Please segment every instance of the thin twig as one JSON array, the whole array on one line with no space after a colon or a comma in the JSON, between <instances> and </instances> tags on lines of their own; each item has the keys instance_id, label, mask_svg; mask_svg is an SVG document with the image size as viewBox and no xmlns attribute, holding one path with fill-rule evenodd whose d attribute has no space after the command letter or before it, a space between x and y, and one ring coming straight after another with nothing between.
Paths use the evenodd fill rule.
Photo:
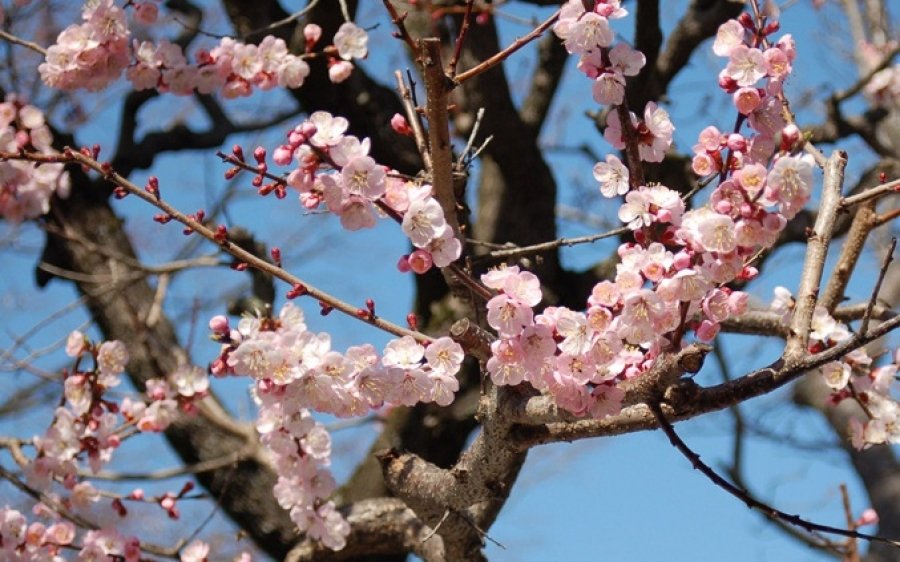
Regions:
<instances>
[{"instance_id":1,"label":"thin twig","mask_svg":"<svg viewBox=\"0 0 900 562\"><path fill-rule=\"evenodd\" d=\"M254 255L227 240L219 241L214 230L186 215L161 198L151 194L122 176L106 165L67 146L63 154L49 155L45 154L0 152L0 159L26 160L41 163L76 162L99 173L108 181L156 207L173 219L220 247L239 261L259 270L270 274L294 287L302 287L304 294L318 300L331 308L397 336L410 336L421 342L433 341L431 337L419 332L405 328L376 316L358 314L360 309L308 284L288 271Z\"/></svg>"},{"instance_id":2,"label":"thin twig","mask_svg":"<svg viewBox=\"0 0 900 562\"><path fill-rule=\"evenodd\" d=\"M452 77L456 75L457 66L462 51L462 47L469 27L472 11L474 4L474 0L467 0L464 14L459 32L455 42L454 51L447 68L447 74Z\"/></svg>"},{"instance_id":3,"label":"thin twig","mask_svg":"<svg viewBox=\"0 0 900 562\"><path fill-rule=\"evenodd\" d=\"M860 330L860 334L864 336L867 334L872 312L876 303L880 289L886 275L888 269L893 260L893 254L897 244L897 239L893 237L890 244L884 259L870 299L867 305L865 313L861 321Z\"/></svg>"},{"instance_id":4,"label":"thin twig","mask_svg":"<svg viewBox=\"0 0 900 562\"><path fill-rule=\"evenodd\" d=\"M489 253L479 259L513 259L562 247L594 242L603 239L621 235L630 231L626 225L603 233L571 238L563 238L538 244L517 248L496 250Z\"/></svg>"},{"instance_id":5,"label":"thin twig","mask_svg":"<svg viewBox=\"0 0 900 562\"><path fill-rule=\"evenodd\" d=\"M819 213L814 225L814 229L807 241L807 250L796 299L797 303L791 323L792 334L788 339L785 351L785 356L792 359L800 357L806 353L811 324L829 245L834 229L847 160L846 154L841 151L834 151L827 160Z\"/></svg>"},{"instance_id":6,"label":"thin twig","mask_svg":"<svg viewBox=\"0 0 900 562\"><path fill-rule=\"evenodd\" d=\"M419 58L420 54L420 50L416 42L409 33L405 25L405 20L408 14L400 14L393 5L390 0L383 0L383 3L391 18L392 23L396 26L398 36L404 41L411 52L414 60Z\"/></svg>"},{"instance_id":7,"label":"thin twig","mask_svg":"<svg viewBox=\"0 0 900 562\"><path fill-rule=\"evenodd\" d=\"M457 159L456 168L457 171L462 171L467 167L468 163L475 158L476 154L470 154L481 125L486 110L482 107L477 110L475 120L463 151Z\"/></svg>"},{"instance_id":8,"label":"thin twig","mask_svg":"<svg viewBox=\"0 0 900 562\"><path fill-rule=\"evenodd\" d=\"M513 42L511 45L474 67L453 77L454 83L458 85L488 70L501 63L514 53L532 41L538 38L551 26L555 23L559 16L560 12L558 10L540 25L529 33Z\"/></svg>"},{"instance_id":9,"label":"thin twig","mask_svg":"<svg viewBox=\"0 0 900 562\"><path fill-rule=\"evenodd\" d=\"M448 507L444 512L441 518L435 526L422 538L420 542L423 543L429 540L435 535L451 513L451 511Z\"/></svg>"},{"instance_id":10,"label":"thin twig","mask_svg":"<svg viewBox=\"0 0 900 562\"><path fill-rule=\"evenodd\" d=\"M854 519L848 490L846 484L842 483L840 489L845 518L847 523L848 529L855 530L856 524ZM847 539L844 562L860 562L857 540L852 537Z\"/></svg>"},{"instance_id":11,"label":"thin twig","mask_svg":"<svg viewBox=\"0 0 900 562\"><path fill-rule=\"evenodd\" d=\"M885 55L883 59L863 76L851 87L836 93L831 96L834 101L839 103L855 95L859 92L871 81L874 76L889 66L894 58L900 53L900 46L897 46Z\"/></svg>"},{"instance_id":12,"label":"thin twig","mask_svg":"<svg viewBox=\"0 0 900 562\"><path fill-rule=\"evenodd\" d=\"M5 31L0 30L0 38L7 40L9 42L28 48L46 57L47 53L46 49L36 43L22 39Z\"/></svg>"},{"instance_id":13,"label":"thin twig","mask_svg":"<svg viewBox=\"0 0 900 562\"><path fill-rule=\"evenodd\" d=\"M413 85L407 86L399 69L395 74L398 89L410 128L412 129L414 139L419 153L421 157L426 171L430 174L432 171L432 164L428 139L425 133L420 113L416 109L413 99L411 89Z\"/></svg>"},{"instance_id":14,"label":"thin twig","mask_svg":"<svg viewBox=\"0 0 900 562\"><path fill-rule=\"evenodd\" d=\"M826 533L884 543L900 548L900 541L878 536L816 523L806 520L796 515L789 514L766 504L750 496L743 490L734 485L724 478L703 462L698 454L688 447L686 443L679 437L671 423L667 420L658 401L651 401L648 405L655 417L657 422L674 447L691 462L692 466L716 485L743 502L750 508L754 509L771 518L778 518L792 525L802 528L811 533L816 531Z\"/></svg>"},{"instance_id":15,"label":"thin twig","mask_svg":"<svg viewBox=\"0 0 900 562\"><path fill-rule=\"evenodd\" d=\"M892 193L898 193L900 190L900 178L874 187L852 196L842 198L839 204L842 210L866 201L870 199L880 197Z\"/></svg>"},{"instance_id":16,"label":"thin twig","mask_svg":"<svg viewBox=\"0 0 900 562\"><path fill-rule=\"evenodd\" d=\"M233 452L231 454L185 466L164 469L148 472L132 473L124 472L102 471L95 473L87 470L79 475L85 478L109 481L164 480L213 471L228 466L233 465L251 456L252 452L249 448L246 450Z\"/></svg>"}]
</instances>

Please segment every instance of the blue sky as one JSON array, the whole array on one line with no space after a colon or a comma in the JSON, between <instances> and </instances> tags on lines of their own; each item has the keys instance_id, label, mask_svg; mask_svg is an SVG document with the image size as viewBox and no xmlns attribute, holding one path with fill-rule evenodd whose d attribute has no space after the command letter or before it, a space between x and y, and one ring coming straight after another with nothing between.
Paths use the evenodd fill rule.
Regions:
<instances>
[{"instance_id":1,"label":"blue sky","mask_svg":"<svg viewBox=\"0 0 900 562\"><path fill-rule=\"evenodd\" d=\"M658 431L533 449L504 511L488 534L506 548L488 544L489 558L500 561L578 560L683 561L728 559L733 562L791 561L808 562L830 560L793 541L693 470ZM411 278L395 270L396 259L408 249L397 226L386 221L368 233L343 233L334 218L323 214L305 215L294 199L258 198L244 177L229 210L228 223L249 227L270 245L280 245L290 271L352 303L374 297L381 315L402 322L411 305ZM742 409L754 425L786 437L788 442L749 437L745 475L759 497L785 510L825 524L842 525L839 483L849 484L856 513L867 507L865 496L841 451L821 446L834 440L819 416L791 408L787 390L747 403ZM43 236L34 226L0 224L4 264L0 285L0 348L4 349L31 326L77 298L69 285L56 282L40 293L33 287L31 274ZM822 31L823 14L814 12L806 2L797 2L785 11L781 29L797 37L799 56L788 91L797 97L807 90L837 89L854 79L835 43L834 33ZM724 128L734 121L729 99L716 88L715 77L722 64L707 45L671 89L668 107L677 128L676 141L682 151L688 151L700 129L710 122ZM194 361L204 365L217 351L204 337L207 317L224 311L225 305L205 302L204 296L246 285L248 277L225 269L188 273L174 278L169 306L185 339L190 332ZM163 195L187 212L210 207L227 192L223 166L211 151L161 156L152 170L133 175L139 185L151 174L159 176ZM548 146L589 144L601 155L610 150L582 113L594 109L588 81L577 75L572 60L543 136ZM115 203L142 256L153 264L172 259L187 240L176 225L161 226L152 221L153 210L132 197ZM549 151L563 203L587 209L590 214L613 222L612 206L602 203L589 172L593 162L561 151ZM723 412L678 425L679 432L709 464L721 470L731 450L731 417ZM387 338L361 323L334 314L322 319L314 302L302 302L313 329L332 333L335 348L366 342L382 344ZM780 342L735 336L724 340L733 376L769 362L780 354ZM797 246L779 251L750 290L758 303L768 302L775 284L793 285L803 249ZM111 145L117 125L120 89L98 99L92 124L78 132L79 143ZM377 431L370 425L335 432L335 474L345 477ZM150 103L140 116L148 130L177 117L199 126L205 119L183 101L167 97ZM372 32L373 55L365 67L388 78L399 60L387 21ZM161 440L151 436L126 445L115 467L126 470L150 451L160 468L178 462ZM215 381L215 389L239 417L249 420L253 413L246 380ZM88 319L80 309L55 321L28 343L34 351L52 345ZM44 430L50 409L36 406L14 420L0 421L0 433L27 436ZM262 115L282 110L287 100L278 94L265 94L228 106L239 116ZM600 244L563 251L564 263L575 268L604 257L613 246ZM275 147L289 124L258 135L230 138L226 146L240 142L248 153L256 144ZM512 85L526 84L532 55L527 51L506 66ZM33 380L28 374L1 372L0 399ZM857 275L848 293L858 299L868 295L871 276ZM165 525L150 530L162 543L182 536L179 526ZM663 2L664 23L673 24L686 2ZM567 236L595 232L585 226L560 219L560 233ZM500 19L505 43L527 30L520 25ZM821 107L798 107L802 124L819 121ZM65 363L57 351L41 358L38 363L50 371ZM850 180L866 162L855 157L856 141L842 144L851 151ZM697 381L712 384L720 377L710 360ZM186 506L186 522L210 512L211 506ZM361 20L380 11L380 3L364 3ZM17 500L10 488L0 484L0 503ZM511 6L505 11L518 15L550 13ZM218 515L206 532L229 528ZM874 271L873 257L866 255L860 271ZM632 17L616 23L626 38ZM813 445L813 452L798 450L789 440Z\"/></svg>"}]
</instances>

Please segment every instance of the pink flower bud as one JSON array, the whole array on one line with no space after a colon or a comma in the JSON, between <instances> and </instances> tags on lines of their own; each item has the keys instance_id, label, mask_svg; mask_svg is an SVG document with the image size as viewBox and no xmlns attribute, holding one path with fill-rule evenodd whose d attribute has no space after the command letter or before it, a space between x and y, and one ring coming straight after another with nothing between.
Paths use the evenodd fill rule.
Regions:
<instances>
[{"instance_id":1,"label":"pink flower bud","mask_svg":"<svg viewBox=\"0 0 900 562\"><path fill-rule=\"evenodd\" d=\"M738 88L736 80L724 74L724 70L719 76L718 83L719 87L723 89L727 93L732 93Z\"/></svg>"},{"instance_id":2,"label":"pink flower bud","mask_svg":"<svg viewBox=\"0 0 900 562\"><path fill-rule=\"evenodd\" d=\"M223 315L217 315L210 319L209 323L209 327L213 332L221 334L227 333L229 330L229 325L227 317Z\"/></svg>"},{"instance_id":3,"label":"pink flower bud","mask_svg":"<svg viewBox=\"0 0 900 562\"><path fill-rule=\"evenodd\" d=\"M730 315L739 315L744 313L747 309L749 298L749 294L742 291L734 291L729 295L727 304ZM751 269L755 270L756 269L749 266L744 270Z\"/></svg>"},{"instance_id":4,"label":"pink flower bud","mask_svg":"<svg viewBox=\"0 0 900 562\"><path fill-rule=\"evenodd\" d=\"M396 133L407 136L412 136L413 132L407 121L404 116L396 112L392 117L390 122L393 129Z\"/></svg>"},{"instance_id":5,"label":"pink flower bud","mask_svg":"<svg viewBox=\"0 0 900 562\"><path fill-rule=\"evenodd\" d=\"M175 498L172 496L167 494L164 498L161 499L160 504L161 507L167 510L170 510L175 507L176 503Z\"/></svg>"},{"instance_id":6,"label":"pink flower bud","mask_svg":"<svg viewBox=\"0 0 900 562\"><path fill-rule=\"evenodd\" d=\"M222 358L216 358L210 366L210 371L213 375L218 376L224 376L227 372L228 366Z\"/></svg>"},{"instance_id":7,"label":"pink flower bud","mask_svg":"<svg viewBox=\"0 0 900 562\"><path fill-rule=\"evenodd\" d=\"M31 547L40 547L46 532L46 528L44 524L39 522L32 522L27 528L25 536L25 543Z\"/></svg>"},{"instance_id":8,"label":"pink flower bud","mask_svg":"<svg viewBox=\"0 0 900 562\"><path fill-rule=\"evenodd\" d=\"M140 542L137 538L131 537L125 542L124 549L124 556L125 562L138 562L141 558Z\"/></svg>"},{"instance_id":9,"label":"pink flower bud","mask_svg":"<svg viewBox=\"0 0 900 562\"><path fill-rule=\"evenodd\" d=\"M695 155L692 161L692 171L699 176L705 176L718 171L716 161L708 154L703 153Z\"/></svg>"},{"instance_id":10,"label":"pink flower bud","mask_svg":"<svg viewBox=\"0 0 900 562\"><path fill-rule=\"evenodd\" d=\"M733 102L740 113L744 115L748 115L758 108L761 103L761 97L758 90L753 87L742 87L734 92L733 97Z\"/></svg>"},{"instance_id":11,"label":"pink flower bud","mask_svg":"<svg viewBox=\"0 0 900 562\"><path fill-rule=\"evenodd\" d=\"M264 164L266 159L266 149L261 146L257 146L254 150L253 155L258 164Z\"/></svg>"},{"instance_id":12,"label":"pink flower bud","mask_svg":"<svg viewBox=\"0 0 900 562\"><path fill-rule=\"evenodd\" d=\"M397 261L397 270L403 273L406 273L410 271L409 255L404 255Z\"/></svg>"},{"instance_id":13,"label":"pink flower bud","mask_svg":"<svg viewBox=\"0 0 900 562\"><path fill-rule=\"evenodd\" d=\"M153 1L148 1L146 2L139 2L134 5L135 10L134 17L135 15L135 20L144 25L151 25L156 22L158 15L158 7Z\"/></svg>"},{"instance_id":14,"label":"pink flower bud","mask_svg":"<svg viewBox=\"0 0 900 562\"><path fill-rule=\"evenodd\" d=\"M747 149L747 143L745 138L742 135L735 133L729 135L727 141L727 145L731 150L743 152Z\"/></svg>"},{"instance_id":15,"label":"pink flower bud","mask_svg":"<svg viewBox=\"0 0 900 562\"><path fill-rule=\"evenodd\" d=\"M300 198L301 203L306 209L311 210L315 209L321 202L321 196L317 194L310 192L305 193L301 193Z\"/></svg>"},{"instance_id":16,"label":"pink flower bud","mask_svg":"<svg viewBox=\"0 0 900 562\"><path fill-rule=\"evenodd\" d=\"M716 202L714 206L714 210L719 213L729 215L733 207L731 200L723 199Z\"/></svg>"},{"instance_id":17,"label":"pink flower bud","mask_svg":"<svg viewBox=\"0 0 900 562\"><path fill-rule=\"evenodd\" d=\"M337 61L329 67L328 72L330 81L336 84L345 81L350 75L353 69L353 64L348 61Z\"/></svg>"},{"instance_id":18,"label":"pink flower bud","mask_svg":"<svg viewBox=\"0 0 900 562\"><path fill-rule=\"evenodd\" d=\"M688 269L691 265L692 259L689 253L682 251L675 254L673 261L673 266L678 270Z\"/></svg>"},{"instance_id":19,"label":"pink flower bud","mask_svg":"<svg viewBox=\"0 0 900 562\"><path fill-rule=\"evenodd\" d=\"M410 269L418 274L423 274L431 268L433 264L433 260L431 255L428 251L421 250L416 250L410 255L408 260Z\"/></svg>"},{"instance_id":20,"label":"pink flower bud","mask_svg":"<svg viewBox=\"0 0 900 562\"><path fill-rule=\"evenodd\" d=\"M744 280L751 280L755 278L759 275L759 270L752 266L745 266L742 270L738 277L739 279Z\"/></svg>"},{"instance_id":21,"label":"pink flower bud","mask_svg":"<svg viewBox=\"0 0 900 562\"><path fill-rule=\"evenodd\" d=\"M698 339L704 342L710 342L715 338L719 331L720 325L717 323L710 322L709 320L703 320L698 328L697 327L696 334Z\"/></svg>"},{"instance_id":22,"label":"pink flower bud","mask_svg":"<svg viewBox=\"0 0 900 562\"><path fill-rule=\"evenodd\" d=\"M308 139L315 135L318 129L316 125L311 122L307 121L299 125L299 132Z\"/></svg>"},{"instance_id":23,"label":"pink flower bud","mask_svg":"<svg viewBox=\"0 0 900 562\"><path fill-rule=\"evenodd\" d=\"M872 508L868 508L863 512L859 518L855 523L856 526L870 525L878 523L879 517L876 511Z\"/></svg>"},{"instance_id":24,"label":"pink flower bud","mask_svg":"<svg viewBox=\"0 0 900 562\"><path fill-rule=\"evenodd\" d=\"M319 25L315 24L307 24L304 28L303 32L307 45L310 47L316 43L321 37L322 33L322 29Z\"/></svg>"},{"instance_id":25,"label":"pink flower bud","mask_svg":"<svg viewBox=\"0 0 900 562\"><path fill-rule=\"evenodd\" d=\"M280 145L273 153L273 160L276 165L283 166L290 164L293 155L293 151L290 146L284 145Z\"/></svg>"},{"instance_id":26,"label":"pink flower bud","mask_svg":"<svg viewBox=\"0 0 900 562\"><path fill-rule=\"evenodd\" d=\"M44 538L45 542L51 542L57 545L68 545L74 540L76 532L74 525L68 522L61 522L52 525L47 529Z\"/></svg>"},{"instance_id":27,"label":"pink flower bud","mask_svg":"<svg viewBox=\"0 0 900 562\"><path fill-rule=\"evenodd\" d=\"M786 151L791 149L801 138L801 130L793 123L784 127L781 131L781 139L780 148Z\"/></svg>"}]
</instances>

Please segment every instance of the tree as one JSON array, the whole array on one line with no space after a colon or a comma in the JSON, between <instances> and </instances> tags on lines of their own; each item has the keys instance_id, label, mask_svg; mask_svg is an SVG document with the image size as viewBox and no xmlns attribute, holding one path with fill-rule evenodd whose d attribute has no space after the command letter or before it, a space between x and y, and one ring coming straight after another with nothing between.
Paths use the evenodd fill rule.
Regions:
<instances>
[{"instance_id":1,"label":"tree","mask_svg":"<svg viewBox=\"0 0 900 562\"><path fill-rule=\"evenodd\" d=\"M86 3L79 16L46 2L17 2L5 10L4 123L2 213L13 236L28 236L22 221L39 226L43 248L35 268L37 286L72 286L90 317L91 329L66 331L64 367L47 373L26 343L49 319L18 335L2 356L12 369L37 378L7 386L4 414L29 412L34 394L52 397L38 428L10 428L0 473L9 491L42 503L35 518L6 506L0 532L4 556L29 560L56 553L97 559L216 558L201 541L154 544L130 526L138 503L158 504L172 519L192 500L214 502L264 552L277 559L479 560L529 452L545 444L660 429L705 477L813 547L849 560L862 560L857 539L868 541L867 562L898 559L900 472L891 444L900 440L899 407L892 394L899 357L884 338L897 326L894 245L878 241L896 217L900 75L886 2L842 2L859 74L840 89L815 93L827 111L817 118L786 87L797 54L793 38L781 34L776 6L692 0L670 27L659 1L568 3L522 1L508 7L544 16L508 45L500 39L505 2L311 2L293 14L276 1L209 3L99 0ZM819 411L839 438L875 509L860 516L847 498L847 522L838 526L781 511L750 492L737 453L723 477L688 446L673 424L731 408L738 443L747 424L738 405L791 384L796 402ZM397 267L415 278L415 311L400 323L365 292L345 291L333 279L321 290L303 274L296 240L264 238L265 224L233 199L253 187L267 213L329 213L351 232L390 222L413 245L407 255L368 255L385 270ZM594 101L586 122L615 149L601 158L586 144L593 176L622 227L583 237L559 237L556 213L562 179L541 136L570 57L579 61L571 82ZM127 478L101 470L124 444L160 432L202 488L155 494L98 480ZM708 95L727 100L731 131L705 120L690 154L673 146L674 83L711 46L719 78L703 75ZM228 188L206 210L184 211L176 178L160 170L169 154L216 150ZM327 468L333 444L320 415L380 421L382 431L348 479L338 487ZM722 332L783 339L776 362L744 368L721 357ZM770 258L779 248L805 245L798 277L782 280L773 305L751 304L747 290L776 270ZM337 347L309 313L351 318L387 343ZM617 242L608 257L580 270L565 266L560 249L603 239ZM227 403L234 379L252 384L259 412L253 426L240 422ZM862 299L847 288L866 248L882 256ZM101 100L118 113L115 138L100 145L86 133L109 137L109 124L92 129L90 106ZM524 94L519 95L502 69L522 55L535 58ZM200 284L191 313L168 297L175 276ZM281 141L221 149L234 135L275 129ZM192 353L191 345L206 311L218 353ZM389 52L403 48L413 63L409 74L377 71ZM234 99L279 90L276 111L262 112ZM744 371L717 385L693 376L716 355L721 373ZM140 246L161 236L169 262L148 266ZM132 204L159 224L131 228L121 217ZM389 18L396 38L375 43L377 17ZM337 259L322 240L309 260ZM845 187L848 160L859 181ZM229 283L250 277L250 284L230 292ZM216 277L189 273L216 266ZM173 256L174 236L187 240ZM228 26L224 39L210 30Z\"/></svg>"}]
</instances>

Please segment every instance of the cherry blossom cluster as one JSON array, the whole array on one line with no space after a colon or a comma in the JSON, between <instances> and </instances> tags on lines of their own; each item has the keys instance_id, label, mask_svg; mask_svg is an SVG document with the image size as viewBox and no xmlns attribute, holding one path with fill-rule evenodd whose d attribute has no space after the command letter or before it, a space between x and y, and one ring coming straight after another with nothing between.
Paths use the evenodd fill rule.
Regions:
<instances>
[{"instance_id":1,"label":"cherry blossom cluster","mask_svg":"<svg viewBox=\"0 0 900 562\"><path fill-rule=\"evenodd\" d=\"M321 423L315 421L307 408L300 406L301 394L300 385L262 385L257 389L256 396L260 409L257 427L263 444L269 452L278 477L273 493L280 505L289 512L291 519L300 531L334 550L341 550L346 544L346 538L350 531L349 524L336 509L334 502L327 499L336 489L335 481L328 468L331 455L331 439L329 433Z\"/></svg>"},{"instance_id":2,"label":"cherry blossom cluster","mask_svg":"<svg viewBox=\"0 0 900 562\"><path fill-rule=\"evenodd\" d=\"M744 17L721 26L713 51L730 58L719 84L733 95L739 111L746 116L753 133L747 138L737 132L725 135L713 127L705 128L695 149L694 171L702 175L717 173L721 176L708 205L688 211L678 192L661 185L631 187L629 169L613 154L595 166L594 174L605 197L626 196L617 215L634 233L634 242L620 245L616 279L596 284L584 313L551 306L536 316L532 308L542 300L538 279L512 266L485 274L481 281L500 293L488 302L488 322L500 334L487 368L496 384L518 384L525 381L553 396L559 406L576 414L600 417L618 412L624 393L615 385L648 371L661 351L684 345L688 330L700 341L710 341L717 335L723 320L746 311L747 295L724 286L731 281L751 279L758 273L749 263L760 249L773 245L784 225L807 203L814 179L811 159L790 153L800 134L781 119L779 95L795 52L789 35L771 46L764 39L778 27L774 23L759 31ZM603 103L622 102L616 84L624 86L624 77L639 69L643 60L626 48L614 47L608 19L625 15L617 2L597 2L590 12L577 0L566 3L555 29L569 51L581 57L580 67L595 83L595 96ZM652 102L646 107L643 122L631 117L642 161L662 161L674 129L666 113ZM605 137L617 148L626 148L617 110L609 113ZM756 82L766 77L767 88L756 90Z\"/></svg>"},{"instance_id":3,"label":"cherry blossom cluster","mask_svg":"<svg viewBox=\"0 0 900 562\"><path fill-rule=\"evenodd\" d=\"M35 218L49 211L51 197L55 194L66 198L70 187L69 177L62 164L48 163L37 166L24 160L6 160L0 163L0 217L15 222ZM6 101L0 104L0 150L12 153L24 151L52 154L57 153L52 147L53 138L42 111L36 107L25 103L13 96L9 96Z\"/></svg>"},{"instance_id":4,"label":"cherry blossom cluster","mask_svg":"<svg viewBox=\"0 0 900 562\"><path fill-rule=\"evenodd\" d=\"M334 550L343 548L349 529L347 522L328 499L336 485L327 469L331 450L330 437L324 427L312 418L311 410L344 417L361 415L390 403L410 406L422 402L434 402L445 407L451 403L459 386L456 377L464 356L462 348L448 337L438 338L426 347L407 336L388 342L380 359L374 347L368 344L352 347L342 354L331 349L330 335L308 331L302 311L291 303L285 303L277 318L243 317L235 330L230 327L227 318L218 315L209 322L215 339L223 344L221 354L211 367L214 374L247 374L255 380L255 395L261 410L257 426L280 477L273 493L300 530Z\"/></svg>"},{"instance_id":5,"label":"cherry blossom cluster","mask_svg":"<svg viewBox=\"0 0 900 562\"><path fill-rule=\"evenodd\" d=\"M0 508L0 559L10 562L63 562L68 559L61 554L66 551L77 551L78 561L96 561L119 560L123 562L137 562L142 559L139 540L134 537L126 537L111 529L86 531L76 545L77 529L72 522L58 520L58 515L38 503L35 514L50 521L49 525L39 521L29 522L25 515L14 509L7 507ZM208 562L209 545L199 540L194 540L180 550L179 558L183 562ZM234 562L251 562L251 556L245 552L235 557Z\"/></svg>"},{"instance_id":6,"label":"cherry blossom cluster","mask_svg":"<svg viewBox=\"0 0 900 562\"><path fill-rule=\"evenodd\" d=\"M322 28L312 23L304 28L307 55L295 55L289 52L285 40L269 35L256 46L224 37L214 49L198 51L194 63L189 62L180 46L166 41L133 40L129 43L130 32L125 10L116 5L114 0L89 0L82 8L82 24L72 24L60 33L55 44L48 49L45 62L38 67L41 77L48 86L65 90L86 89L90 91L101 90L120 77L123 71L135 90L154 89L179 95L190 95L195 91L205 94L220 92L227 98L249 96L255 88L266 91L275 87L300 88L310 71L305 56L313 56L312 51L321 38ZM353 70L352 59L366 57L368 38L366 31L351 22L344 22L334 36L333 44L322 51L329 59L329 78L336 83L345 80ZM135 20L149 25L156 21L158 8L152 1L137 2L129 1L124 6L133 8Z\"/></svg>"},{"instance_id":7,"label":"cherry blossom cluster","mask_svg":"<svg viewBox=\"0 0 900 562\"><path fill-rule=\"evenodd\" d=\"M348 120L318 110L287 134L288 142L274 150L273 159L276 164L285 166L296 160L299 166L288 174L285 183L299 192L302 205L311 210L322 206L340 218L343 227L351 231L373 227L379 213L387 213L399 221L402 229L416 249L410 256L403 258L401 267L423 273L433 266L446 267L460 257L463 248L446 220L439 202L433 197L431 185L403 179L369 156L370 141L346 134ZM258 148L255 153L262 171L266 170L264 149ZM276 186L260 185L260 193L269 193Z\"/></svg>"},{"instance_id":8,"label":"cherry blossom cluster","mask_svg":"<svg viewBox=\"0 0 900 562\"><path fill-rule=\"evenodd\" d=\"M859 449L882 443L900 444L900 402L891 394L896 387L898 367L900 363L900 349L895 350L890 364L875 367L865 348L857 348L837 361L832 361L818 368L823 380L831 390L830 403L836 405L846 399L856 399L867 419L851 418L849 432L852 444ZM852 334L846 325L837 321L821 306L816 306L812 317L809 348L810 353L817 353L848 340ZM789 290L783 287L776 287L770 308L781 315L783 324L789 325L795 302Z\"/></svg>"},{"instance_id":9,"label":"cherry blossom cluster","mask_svg":"<svg viewBox=\"0 0 900 562\"><path fill-rule=\"evenodd\" d=\"M866 84L863 89L864 94L876 105L889 109L895 107L900 96L900 64L895 64L876 72ZM897 48L898 40L892 40L878 46L866 43L860 46L860 52L864 61L864 71L871 72L881 63L884 57Z\"/></svg>"},{"instance_id":10,"label":"cherry blossom cluster","mask_svg":"<svg viewBox=\"0 0 900 562\"><path fill-rule=\"evenodd\" d=\"M17 510L4 506L0 511L0 558L12 562L61 562L66 559L60 554L66 549L75 548L76 528L72 523L65 521L54 521L49 526L39 521L28 522L27 518ZM133 537L125 537L113 530L93 530L83 534L77 560L122 560L126 562L138 562L141 557L139 541ZM48 517L54 516L44 508L37 510L39 514Z\"/></svg>"},{"instance_id":11,"label":"cherry blossom cluster","mask_svg":"<svg viewBox=\"0 0 900 562\"><path fill-rule=\"evenodd\" d=\"M154 379L147 382L148 403L127 397L120 402L111 399L106 393L120 384L120 375L125 369L130 355L121 341L107 341L97 344L91 343L80 331L73 331L67 340L66 353L75 359L74 369L64 372L64 401L55 411L50 427L44 434L33 439L36 457L26 471L29 484L53 497L52 484L60 481L68 494L64 501L72 507L85 507L100 500L100 493L87 481L80 481L77 472L79 462L86 457L92 471L96 472L110 460L114 451L129 434L128 428L132 427L138 431L163 431L180 411L191 412L197 407L193 403L207 395L208 381L206 373L196 367L182 366L169 376L168 381ZM169 501L158 503L174 518L178 518L175 503L177 495ZM120 501L112 506L121 515L125 510ZM89 369L83 366L88 362L92 363ZM143 499L137 496L130 499Z\"/></svg>"},{"instance_id":12,"label":"cherry blossom cluster","mask_svg":"<svg viewBox=\"0 0 900 562\"><path fill-rule=\"evenodd\" d=\"M568 0L561 8L559 19L553 28L557 36L564 40L565 47L569 53L579 56L578 68L593 82L592 93L596 102L607 105L621 105L624 100L626 77L637 75L646 62L645 56L625 43L619 43L612 47L614 36L609 20L625 17L627 13L618 0L598 0L591 11L586 10L581 0ZM634 113L629 112L630 123L637 136L640 159L649 162L660 162L671 143L674 129L667 112L651 101L644 109L644 119L640 121ZM604 133L605 139L617 149L626 148L619 113L614 110L609 112Z\"/></svg>"}]
</instances>

